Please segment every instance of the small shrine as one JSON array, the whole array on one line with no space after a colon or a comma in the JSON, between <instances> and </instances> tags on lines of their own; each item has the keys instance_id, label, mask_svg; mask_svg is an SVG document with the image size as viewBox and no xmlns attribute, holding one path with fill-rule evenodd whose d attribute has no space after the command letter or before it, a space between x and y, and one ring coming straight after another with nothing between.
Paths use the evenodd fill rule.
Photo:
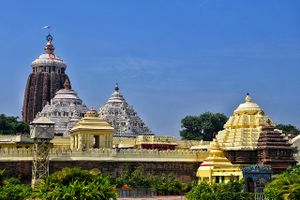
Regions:
<instances>
[{"instance_id":1,"label":"small shrine","mask_svg":"<svg viewBox=\"0 0 300 200\"><path fill-rule=\"evenodd\" d=\"M108 122L98 117L98 114L96 110L92 109L91 109L86 112L86 113L82 119L72 128L70 132L71 144L71 149L78 150L82 150L82 151L93 148L112 148L112 142L113 138L112 137L114 129Z\"/></svg>"},{"instance_id":2,"label":"small shrine","mask_svg":"<svg viewBox=\"0 0 300 200\"><path fill-rule=\"evenodd\" d=\"M226 183L230 181L231 179L238 180L242 179L242 172L239 166L233 164L226 158L217 141L215 140L211 142L211 146L209 151L209 155L203 162L200 166L197 171L197 177L199 178L199 182L218 183Z\"/></svg>"},{"instance_id":3,"label":"small shrine","mask_svg":"<svg viewBox=\"0 0 300 200\"><path fill-rule=\"evenodd\" d=\"M258 165L253 165L251 166L243 167L242 172L243 170L244 184L244 190L245 192L249 192L262 193L266 183L272 180L272 170L270 166Z\"/></svg>"}]
</instances>

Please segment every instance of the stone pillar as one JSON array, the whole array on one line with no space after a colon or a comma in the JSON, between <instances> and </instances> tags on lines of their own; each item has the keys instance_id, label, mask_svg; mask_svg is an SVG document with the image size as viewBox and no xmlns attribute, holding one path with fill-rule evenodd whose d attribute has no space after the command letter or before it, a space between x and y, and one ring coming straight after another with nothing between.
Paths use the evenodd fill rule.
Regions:
<instances>
[{"instance_id":1,"label":"stone pillar","mask_svg":"<svg viewBox=\"0 0 300 200\"><path fill-rule=\"evenodd\" d=\"M72 151L75 147L75 141L74 136L70 136L70 147Z\"/></svg>"},{"instance_id":2,"label":"stone pillar","mask_svg":"<svg viewBox=\"0 0 300 200\"><path fill-rule=\"evenodd\" d=\"M76 136L78 137L78 144L79 145L77 145L79 150L82 150L83 146L83 139L81 134Z\"/></svg>"}]
</instances>

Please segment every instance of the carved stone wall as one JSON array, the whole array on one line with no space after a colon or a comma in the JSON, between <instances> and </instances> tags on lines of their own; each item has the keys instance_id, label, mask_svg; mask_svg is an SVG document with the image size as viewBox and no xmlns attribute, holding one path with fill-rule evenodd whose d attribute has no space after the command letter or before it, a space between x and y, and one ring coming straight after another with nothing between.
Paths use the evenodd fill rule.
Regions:
<instances>
[{"instance_id":1,"label":"carved stone wall","mask_svg":"<svg viewBox=\"0 0 300 200\"><path fill-rule=\"evenodd\" d=\"M257 163L258 161L257 154L257 150L238 150L236 151L225 151L225 154L227 158L232 162L230 163L237 164L241 164L252 165Z\"/></svg>"},{"instance_id":2,"label":"carved stone wall","mask_svg":"<svg viewBox=\"0 0 300 200\"><path fill-rule=\"evenodd\" d=\"M156 175L167 174L174 174L179 180L185 181L196 180L196 171L200 164L199 162L120 162L98 161L50 161L50 173L52 173L63 168L68 167L79 167L83 169L89 169L98 168L101 172L111 174L109 175L117 176L123 173L124 169L125 170L133 171L137 166L143 166L146 171ZM32 161L16 161L14 162L8 161L4 162L0 162L0 169L5 169L7 174L10 176L18 176L24 181L29 183L31 179L31 169Z\"/></svg>"},{"instance_id":3,"label":"carved stone wall","mask_svg":"<svg viewBox=\"0 0 300 200\"><path fill-rule=\"evenodd\" d=\"M46 72L37 72L35 73L31 73L28 78L26 87L25 92L23 106L22 117L23 115L23 121L30 123L35 117L37 113L41 111L46 104L54 97L56 91L63 88L63 85L66 79L70 80L67 75L63 73L59 73L53 72L50 73Z\"/></svg>"}]
</instances>

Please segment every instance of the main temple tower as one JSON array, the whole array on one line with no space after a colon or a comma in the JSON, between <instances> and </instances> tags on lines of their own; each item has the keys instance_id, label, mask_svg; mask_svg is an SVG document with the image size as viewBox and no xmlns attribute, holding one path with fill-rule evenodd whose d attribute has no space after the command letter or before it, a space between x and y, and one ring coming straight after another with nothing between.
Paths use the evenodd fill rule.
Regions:
<instances>
[{"instance_id":1,"label":"main temple tower","mask_svg":"<svg viewBox=\"0 0 300 200\"><path fill-rule=\"evenodd\" d=\"M64 87L64 82L69 79L65 72L67 65L59 57L54 54L55 49L52 43L53 37L49 33L46 38L47 40L46 46L44 48L45 53L41 55L31 63L32 72L29 76L27 82L24 98L22 113L23 121L27 122L31 122L35 117L37 113L41 111L46 104L53 98L56 92Z\"/></svg>"}]
</instances>

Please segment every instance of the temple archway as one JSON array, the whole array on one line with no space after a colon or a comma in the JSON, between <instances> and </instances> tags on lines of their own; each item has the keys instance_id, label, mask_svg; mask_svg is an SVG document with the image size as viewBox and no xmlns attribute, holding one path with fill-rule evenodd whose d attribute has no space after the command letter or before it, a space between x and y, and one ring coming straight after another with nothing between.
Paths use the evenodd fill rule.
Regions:
<instances>
[{"instance_id":1,"label":"temple archway","mask_svg":"<svg viewBox=\"0 0 300 200\"><path fill-rule=\"evenodd\" d=\"M246 180L246 184L247 192L254 192L254 182L252 178L248 177Z\"/></svg>"}]
</instances>

